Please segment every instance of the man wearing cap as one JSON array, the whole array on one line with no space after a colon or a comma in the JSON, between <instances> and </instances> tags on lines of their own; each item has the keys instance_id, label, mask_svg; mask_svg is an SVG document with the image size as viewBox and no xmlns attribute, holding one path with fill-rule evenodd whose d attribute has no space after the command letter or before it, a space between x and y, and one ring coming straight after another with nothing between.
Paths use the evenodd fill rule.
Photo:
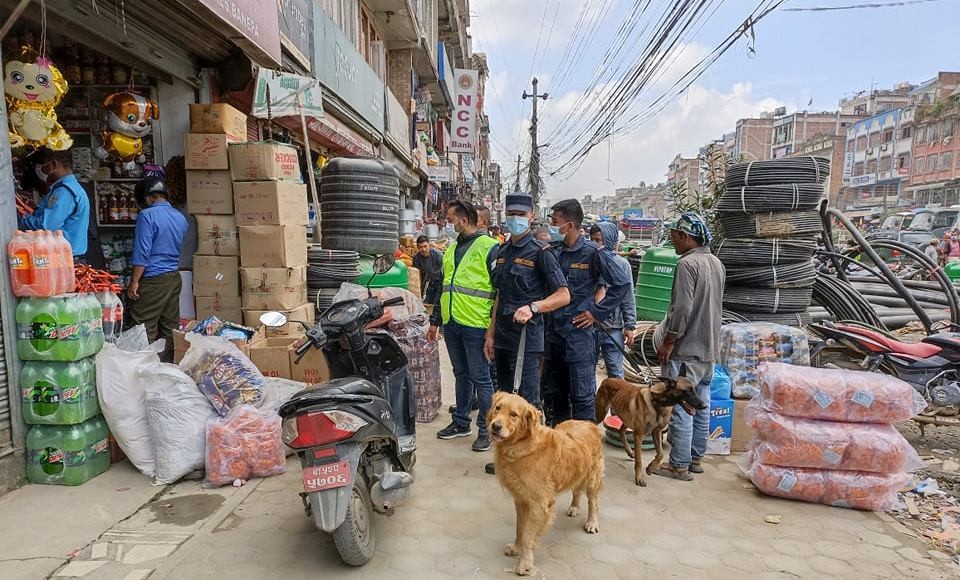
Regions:
<instances>
[{"instance_id":1,"label":"man wearing cap","mask_svg":"<svg viewBox=\"0 0 960 580\"><path fill-rule=\"evenodd\" d=\"M583 213L580 203L575 198L559 202L552 207L550 231L560 268L565 275L571 298L569 304L556 311L547 327L544 372L544 408L548 424L555 425L569 419L594 421L595 417L596 371L599 354L599 344L595 325L609 318L615 307L622 303L632 288L631 279L618 265L612 252L584 238L581 232ZM596 297L602 281L607 285L605 295L598 301Z\"/></svg>"},{"instance_id":2,"label":"man wearing cap","mask_svg":"<svg viewBox=\"0 0 960 580\"><path fill-rule=\"evenodd\" d=\"M712 237L705 221L700 215L691 212L682 214L671 226L671 238L676 252L680 258L675 270L671 300L666 316L656 334L663 337L657 352L663 376L673 379L684 376L697 385L697 393L709 406L691 416L678 405L674 409L669 430L671 447L669 463L660 467L655 474L685 481L693 480L691 473L703 473L701 461L705 453L709 427L710 384L713 374L713 366L718 357L721 323L722 300L725 281L725 270L718 258L713 255L708 247Z\"/></svg>"}]
</instances>

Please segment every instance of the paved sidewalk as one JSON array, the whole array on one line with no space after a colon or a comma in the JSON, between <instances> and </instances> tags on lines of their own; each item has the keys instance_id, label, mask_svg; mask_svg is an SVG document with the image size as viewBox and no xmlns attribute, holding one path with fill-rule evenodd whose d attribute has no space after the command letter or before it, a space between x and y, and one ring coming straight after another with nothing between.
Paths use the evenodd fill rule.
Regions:
<instances>
[{"instance_id":1,"label":"paved sidewalk","mask_svg":"<svg viewBox=\"0 0 960 580\"><path fill-rule=\"evenodd\" d=\"M515 559L502 556L502 546L513 539L514 517L512 500L482 468L492 455L470 451L471 438L439 442L434 435L449 419L445 409L433 423L421 426L415 487L410 501L392 517L374 516L378 543L376 558L364 568L353 569L341 564L331 538L316 531L301 509L299 464L291 459L286 475L253 482L239 489L203 490L195 481L177 484L138 511L132 501L112 512L116 525L102 527L104 534L76 533L76 541L91 542L64 568L30 568L32 562L5 562L0 578L84 577L99 580L150 580L370 578L382 579L511 578ZM600 499L601 533L592 536L582 532L583 516L574 520L563 515L568 499L560 498L556 521L537 552L538 578L704 579L825 578L901 578L932 579L960 577L960 568L940 552L929 552L923 543L902 533L893 519L875 514L767 498L756 492L729 458L712 458L693 484L650 476L646 489L632 485L632 463L621 449L605 446L607 461L606 487ZM34 538L73 534L65 522L78 520L89 487L126 471L117 468L86 486L62 492L61 516L19 521L21 536ZM0 500L0 519L6 529L8 510L14 505L29 505L51 489L33 485ZM69 541L49 551L54 557L65 558ZM145 502L158 488L136 489ZM780 515L780 525L764 523L767 515ZM451 384L449 366L444 362L444 385ZM79 527L95 528L92 522L77 521Z\"/></svg>"}]
</instances>

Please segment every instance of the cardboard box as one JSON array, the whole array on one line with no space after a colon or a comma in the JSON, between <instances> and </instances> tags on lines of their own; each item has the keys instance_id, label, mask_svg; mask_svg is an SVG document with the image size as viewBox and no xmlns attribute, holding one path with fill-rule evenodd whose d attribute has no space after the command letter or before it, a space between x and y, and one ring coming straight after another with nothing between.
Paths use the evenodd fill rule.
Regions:
<instances>
[{"instance_id":1,"label":"cardboard box","mask_svg":"<svg viewBox=\"0 0 960 580\"><path fill-rule=\"evenodd\" d=\"M231 180L229 171L186 171L187 195L187 209L188 213L197 215L204 214L230 215L234 213L233 185Z\"/></svg>"},{"instance_id":2,"label":"cardboard box","mask_svg":"<svg viewBox=\"0 0 960 580\"><path fill-rule=\"evenodd\" d=\"M301 321L313 326L316 320L315 313L315 307L313 303L307 303L293 309L280 311L287 317L288 323L282 327L276 328L264 327L266 337L293 336L297 336L302 335L304 330L300 322ZM260 318L267 310L243 310L244 324L255 328L260 326Z\"/></svg>"},{"instance_id":3,"label":"cardboard box","mask_svg":"<svg viewBox=\"0 0 960 580\"><path fill-rule=\"evenodd\" d=\"M289 351L289 355L291 372L291 379L297 381L309 384L316 384L330 380L331 376L329 368L325 357L321 351L316 349L311 348L303 357L298 364L296 358L295 348L291 347Z\"/></svg>"},{"instance_id":4,"label":"cardboard box","mask_svg":"<svg viewBox=\"0 0 960 580\"><path fill-rule=\"evenodd\" d=\"M196 253L204 255L237 256L240 252L238 233L235 217L231 215L196 215L198 243Z\"/></svg>"},{"instance_id":5,"label":"cardboard box","mask_svg":"<svg viewBox=\"0 0 960 580\"><path fill-rule=\"evenodd\" d=\"M280 337L278 338L267 338L250 347L248 356L264 376L290 379L292 362L290 354L293 345L299 341L299 337Z\"/></svg>"},{"instance_id":6,"label":"cardboard box","mask_svg":"<svg viewBox=\"0 0 960 580\"><path fill-rule=\"evenodd\" d=\"M736 452L746 452L748 444L754 433L752 428L746 420L746 410L750 400L734 400L731 446L731 451Z\"/></svg>"},{"instance_id":7,"label":"cardboard box","mask_svg":"<svg viewBox=\"0 0 960 580\"><path fill-rule=\"evenodd\" d=\"M236 216L238 225L308 225L307 190L305 185L288 182L236 182L233 187Z\"/></svg>"},{"instance_id":8,"label":"cardboard box","mask_svg":"<svg viewBox=\"0 0 960 580\"><path fill-rule=\"evenodd\" d=\"M290 181L298 183L303 183L300 167L299 152L295 146L273 142L251 142L234 144L229 147L230 168L233 180L238 182L249 181Z\"/></svg>"},{"instance_id":9,"label":"cardboard box","mask_svg":"<svg viewBox=\"0 0 960 580\"><path fill-rule=\"evenodd\" d=\"M241 267L290 267L307 265L307 231L305 226L286 226L239 226Z\"/></svg>"},{"instance_id":10,"label":"cardboard box","mask_svg":"<svg viewBox=\"0 0 960 580\"><path fill-rule=\"evenodd\" d=\"M173 330L173 344L174 362L179 363L191 345L186 339L186 334L197 325L197 321L191 321L185 326L183 331L177 330ZM249 356L249 348L254 345L265 339L262 329L258 329L252 337L248 340L244 340L236 339L231 341L245 356Z\"/></svg>"},{"instance_id":11,"label":"cardboard box","mask_svg":"<svg viewBox=\"0 0 960 580\"><path fill-rule=\"evenodd\" d=\"M195 297L196 307L196 319L202 320L212 316L216 316L222 320L239 324L243 324L242 309L242 304L240 296L226 296L228 297L216 296L209 297L201 296ZM247 325L256 328L257 325Z\"/></svg>"},{"instance_id":12,"label":"cardboard box","mask_svg":"<svg viewBox=\"0 0 960 580\"><path fill-rule=\"evenodd\" d=\"M306 303L306 266L287 268L240 268L242 304L244 309L253 310L289 310Z\"/></svg>"},{"instance_id":13,"label":"cardboard box","mask_svg":"<svg viewBox=\"0 0 960 580\"><path fill-rule=\"evenodd\" d=\"M198 254L194 256L193 267L193 282L194 296L208 297L219 296L240 296L240 288L238 274L239 258L235 256L214 256Z\"/></svg>"},{"instance_id":14,"label":"cardboard box","mask_svg":"<svg viewBox=\"0 0 960 580\"><path fill-rule=\"evenodd\" d=\"M228 145L234 141L230 136L221 134L191 134L186 135L185 158L185 169L190 170L228 170L230 166L228 150Z\"/></svg>"},{"instance_id":15,"label":"cardboard box","mask_svg":"<svg viewBox=\"0 0 960 580\"><path fill-rule=\"evenodd\" d=\"M711 399L710 404L710 419L706 453L713 455L729 455L731 451L731 436L733 428L733 419L734 401L727 399Z\"/></svg>"},{"instance_id":16,"label":"cardboard box","mask_svg":"<svg viewBox=\"0 0 960 580\"><path fill-rule=\"evenodd\" d=\"M229 105L222 104L190 104L190 133L224 134L229 136L238 142L247 142L247 115Z\"/></svg>"}]
</instances>

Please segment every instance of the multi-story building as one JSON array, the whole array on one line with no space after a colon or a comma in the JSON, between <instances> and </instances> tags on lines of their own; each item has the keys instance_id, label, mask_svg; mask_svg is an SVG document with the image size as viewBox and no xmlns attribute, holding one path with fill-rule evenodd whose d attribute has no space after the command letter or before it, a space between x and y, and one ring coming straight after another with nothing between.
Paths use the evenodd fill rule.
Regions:
<instances>
[{"instance_id":1,"label":"multi-story building","mask_svg":"<svg viewBox=\"0 0 960 580\"><path fill-rule=\"evenodd\" d=\"M824 193L831 206L842 208L845 193L843 173L841 169L844 163L845 141L846 143L845 129L841 127L839 135L819 134L810 138L805 142L791 155L792 157L811 156L821 157L831 161L831 172L824 184Z\"/></svg>"},{"instance_id":2,"label":"multi-story building","mask_svg":"<svg viewBox=\"0 0 960 580\"><path fill-rule=\"evenodd\" d=\"M840 115L850 115L864 117L871 117L890 110L903 108L911 104L911 91L916 87L908 82L896 84L892 89L860 91L852 96L841 100L839 104Z\"/></svg>"},{"instance_id":3,"label":"multi-story building","mask_svg":"<svg viewBox=\"0 0 960 580\"><path fill-rule=\"evenodd\" d=\"M771 158L778 158L789 157L811 138L818 135L839 135L841 129L856 121L859 117L851 115L845 115L838 112L822 112L816 113L799 112L774 119L771 149Z\"/></svg>"},{"instance_id":4,"label":"multi-story building","mask_svg":"<svg viewBox=\"0 0 960 580\"><path fill-rule=\"evenodd\" d=\"M912 92L916 107L913 122L913 158L910 179L907 194L917 206L933 203L948 205L960 203L960 153L958 149L957 126L960 121L960 72L940 72L937 77L922 84Z\"/></svg>"},{"instance_id":5,"label":"multi-story building","mask_svg":"<svg viewBox=\"0 0 960 580\"><path fill-rule=\"evenodd\" d=\"M879 207L884 209L900 205L904 186L909 177L912 160L912 124L913 108L907 107L888 110L867 118L859 120L847 128L844 146L845 153L842 164L831 176L831 180L841 167L843 179L848 189L848 199L842 200L850 207Z\"/></svg>"},{"instance_id":6,"label":"multi-story building","mask_svg":"<svg viewBox=\"0 0 960 580\"><path fill-rule=\"evenodd\" d=\"M683 187L688 195L694 194L700 190L700 160L697 158L685 158L678 153L668 167L667 180L667 184L671 187Z\"/></svg>"},{"instance_id":7,"label":"multi-story building","mask_svg":"<svg viewBox=\"0 0 960 580\"><path fill-rule=\"evenodd\" d=\"M732 154L732 158L738 161L753 161L766 160L770 158L773 132L773 126L774 118L772 113L755 118L738 119L734 135L734 144Z\"/></svg>"}]
</instances>

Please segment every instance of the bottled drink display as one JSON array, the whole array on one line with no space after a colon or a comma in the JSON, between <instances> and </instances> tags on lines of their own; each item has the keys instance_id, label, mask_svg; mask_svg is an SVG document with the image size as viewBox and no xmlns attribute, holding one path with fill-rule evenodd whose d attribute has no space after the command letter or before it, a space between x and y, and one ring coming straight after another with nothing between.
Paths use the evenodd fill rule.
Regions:
<instances>
[{"instance_id":1,"label":"bottled drink display","mask_svg":"<svg viewBox=\"0 0 960 580\"><path fill-rule=\"evenodd\" d=\"M106 471L109 467L108 426L100 415L79 424L66 426L52 425L34 425L29 431L26 438L27 456L27 477L30 482L40 484L79 485Z\"/></svg>"},{"instance_id":2,"label":"bottled drink display","mask_svg":"<svg viewBox=\"0 0 960 580\"><path fill-rule=\"evenodd\" d=\"M102 316L102 325L105 341L112 342L118 338L122 329L123 315L124 311L122 302L118 296L112 292L105 291L94 294L101 306Z\"/></svg>"},{"instance_id":3,"label":"bottled drink display","mask_svg":"<svg viewBox=\"0 0 960 580\"><path fill-rule=\"evenodd\" d=\"M76 362L53 362L33 361L25 363L20 375L20 382L22 393L22 412L24 420L27 424L67 425L81 423L99 414L100 412L95 381L95 366L92 358L86 358Z\"/></svg>"},{"instance_id":4,"label":"bottled drink display","mask_svg":"<svg viewBox=\"0 0 960 580\"><path fill-rule=\"evenodd\" d=\"M52 361L71 362L94 355L103 347L104 339L101 303L91 293L62 295L51 298L25 298L20 301L16 309L17 332L17 348L19 359L26 361Z\"/></svg>"},{"instance_id":5,"label":"bottled drink display","mask_svg":"<svg viewBox=\"0 0 960 580\"><path fill-rule=\"evenodd\" d=\"M17 231L7 247L8 261L11 272L12 288L14 294L19 297L48 297L72 292L75 287L74 267L71 247L60 231L55 232L41 231Z\"/></svg>"}]
</instances>

